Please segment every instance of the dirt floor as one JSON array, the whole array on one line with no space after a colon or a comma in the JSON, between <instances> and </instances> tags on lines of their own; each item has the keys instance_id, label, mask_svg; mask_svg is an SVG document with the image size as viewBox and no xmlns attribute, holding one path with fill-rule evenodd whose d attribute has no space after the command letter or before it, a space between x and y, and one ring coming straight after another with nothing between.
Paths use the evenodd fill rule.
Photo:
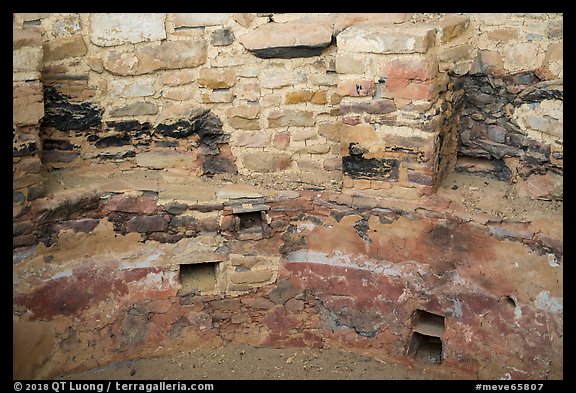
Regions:
<instances>
[{"instance_id":1,"label":"dirt floor","mask_svg":"<svg viewBox=\"0 0 576 393\"><path fill-rule=\"evenodd\" d=\"M441 365L421 363L412 367L387 360L379 360L335 349L285 348L258 348L245 345L228 345L217 348L202 348L175 354L171 356L120 362L106 367L58 377L57 379L70 380L200 380L274 380L282 379L293 380L434 380L459 379L458 377L443 370Z\"/></svg>"}]
</instances>

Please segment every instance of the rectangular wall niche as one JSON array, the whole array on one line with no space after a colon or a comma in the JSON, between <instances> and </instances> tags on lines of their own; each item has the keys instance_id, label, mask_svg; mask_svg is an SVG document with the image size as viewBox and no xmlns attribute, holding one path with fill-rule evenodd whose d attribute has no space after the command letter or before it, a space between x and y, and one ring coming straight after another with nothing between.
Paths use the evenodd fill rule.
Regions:
<instances>
[{"instance_id":1,"label":"rectangular wall niche","mask_svg":"<svg viewBox=\"0 0 576 393\"><path fill-rule=\"evenodd\" d=\"M235 218L234 229L238 240L259 240L265 237L267 228L266 211L269 210L269 206L261 204L248 204L250 203L232 207L232 212Z\"/></svg>"},{"instance_id":2,"label":"rectangular wall niche","mask_svg":"<svg viewBox=\"0 0 576 393\"><path fill-rule=\"evenodd\" d=\"M441 364L442 360L442 354L443 348L442 337L445 331L444 318L445 317L422 310L416 310L412 319L412 330L409 343L408 351L408 355L419 361L435 364Z\"/></svg>"},{"instance_id":3,"label":"rectangular wall niche","mask_svg":"<svg viewBox=\"0 0 576 393\"><path fill-rule=\"evenodd\" d=\"M179 265L179 279L181 286L181 288L178 293L181 297L190 294L200 294L214 290L217 284L218 262L204 262L206 263L188 264L183 264Z\"/></svg>"}]
</instances>

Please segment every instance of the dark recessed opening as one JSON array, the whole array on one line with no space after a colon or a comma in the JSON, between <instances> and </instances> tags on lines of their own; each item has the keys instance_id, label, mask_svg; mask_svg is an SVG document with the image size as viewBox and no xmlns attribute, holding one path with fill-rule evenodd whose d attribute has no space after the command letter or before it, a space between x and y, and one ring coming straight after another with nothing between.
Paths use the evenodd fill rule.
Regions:
<instances>
[{"instance_id":1,"label":"dark recessed opening","mask_svg":"<svg viewBox=\"0 0 576 393\"><path fill-rule=\"evenodd\" d=\"M259 211L255 211L253 212L238 213L236 214L240 221L239 226L239 230L244 231L262 231L262 213Z\"/></svg>"},{"instance_id":2,"label":"dark recessed opening","mask_svg":"<svg viewBox=\"0 0 576 393\"><path fill-rule=\"evenodd\" d=\"M441 364L442 360L442 340L438 337L430 336L416 332L413 332L411 336L408 355L419 361L434 364Z\"/></svg>"},{"instance_id":3,"label":"dark recessed opening","mask_svg":"<svg viewBox=\"0 0 576 393\"><path fill-rule=\"evenodd\" d=\"M213 290L216 288L217 278L217 268L218 262L208 262L210 263L187 264L180 265L179 279L181 286L180 294L199 293Z\"/></svg>"},{"instance_id":4,"label":"dark recessed opening","mask_svg":"<svg viewBox=\"0 0 576 393\"><path fill-rule=\"evenodd\" d=\"M513 308L516 308L516 303L512 297L508 296L504 296L502 297L501 298L501 302L502 300L504 304L509 306Z\"/></svg>"},{"instance_id":5,"label":"dark recessed opening","mask_svg":"<svg viewBox=\"0 0 576 393\"><path fill-rule=\"evenodd\" d=\"M420 333L424 335L436 337L442 337L445 331L444 318L443 316L435 314L422 310L416 310L413 317L413 331Z\"/></svg>"},{"instance_id":6,"label":"dark recessed opening","mask_svg":"<svg viewBox=\"0 0 576 393\"><path fill-rule=\"evenodd\" d=\"M441 338L445 331L445 320L444 316L434 314L424 310L415 310L412 319L412 330L408 350L408 355L419 361L434 364L441 364L443 345Z\"/></svg>"}]
</instances>

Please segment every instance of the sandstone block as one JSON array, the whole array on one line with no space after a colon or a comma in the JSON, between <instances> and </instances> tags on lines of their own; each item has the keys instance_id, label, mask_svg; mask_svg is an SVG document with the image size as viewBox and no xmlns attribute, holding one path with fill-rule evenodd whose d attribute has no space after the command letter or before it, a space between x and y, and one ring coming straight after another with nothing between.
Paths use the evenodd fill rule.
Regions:
<instances>
[{"instance_id":1,"label":"sandstone block","mask_svg":"<svg viewBox=\"0 0 576 393\"><path fill-rule=\"evenodd\" d=\"M524 71L535 70L541 63L543 56L539 56L539 44L535 42L526 42L522 43L512 43L505 46L503 53L504 67L508 72L513 73Z\"/></svg>"},{"instance_id":2,"label":"sandstone block","mask_svg":"<svg viewBox=\"0 0 576 393\"><path fill-rule=\"evenodd\" d=\"M178 86L187 84L195 80L195 75L193 70L187 69L180 70L170 70L159 74L159 80L162 85L173 86Z\"/></svg>"},{"instance_id":3,"label":"sandstone block","mask_svg":"<svg viewBox=\"0 0 576 393\"><path fill-rule=\"evenodd\" d=\"M357 113L382 114L390 113L395 111L396 107L393 99L374 99L368 102L352 103L341 104L340 108L342 113L342 114Z\"/></svg>"},{"instance_id":4,"label":"sandstone block","mask_svg":"<svg viewBox=\"0 0 576 393\"><path fill-rule=\"evenodd\" d=\"M497 51L485 50L479 50L476 61L470 73L476 73L480 72L492 75L496 75L499 76L505 74L504 67L504 63L501 55Z\"/></svg>"},{"instance_id":5,"label":"sandstone block","mask_svg":"<svg viewBox=\"0 0 576 393\"><path fill-rule=\"evenodd\" d=\"M339 33L348 27L357 24L381 24L388 25L401 23L411 18L412 14L410 13L337 13L327 15L327 19L331 21L334 25L334 30L337 35Z\"/></svg>"},{"instance_id":6,"label":"sandstone block","mask_svg":"<svg viewBox=\"0 0 576 393\"><path fill-rule=\"evenodd\" d=\"M301 128L299 129L294 129L291 133L291 139L294 141L303 141L311 139L316 139L317 135L316 129L312 128Z\"/></svg>"},{"instance_id":7,"label":"sandstone block","mask_svg":"<svg viewBox=\"0 0 576 393\"><path fill-rule=\"evenodd\" d=\"M153 78L135 79L129 78L131 79L117 79L111 80L108 84L108 93L116 96L129 98L132 97L145 97L154 95L155 91Z\"/></svg>"},{"instance_id":8,"label":"sandstone block","mask_svg":"<svg viewBox=\"0 0 576 393\"><path fill-rule=\"evenodd\" d=\"M35 72L39 71L42 67L42 60L43 52L41 47L22 47L17 49L13 50L13 72Z\"/></svg>"},{"instance_id":9,"label":"sandstone block","mask_svg":"<svg viewBox=\"0 0 576 393\"><path fill-rule=\"evenodd\" d=\"M449 48L444 48L438 52L438 60L441 62L454 63L458 61L463 60L471 59L471 57L474 52L474 48L471 44L467 44L463 45L454 46Z\"/></svg>"},{"instance_id":10,"label":"sandstone block","mask_svg":"<svg viewBox=\"0 0 576 393\"><path fill-rule=\"evenodd\" d=\"M316 144L314 145L307 145L303 147L299 148L294 151L294 153L299 154L325 154L329 152L332 146L331 144Z\"/></svg>"},{"instance_id":11,"label":"sandstone block","mask_svg":"<svg viewBox=\"0 0 576 393\"><path fill-rule=\"evenodd\" d=\"M140 75L160 70L164 70L188 68L193 68L205 63L207 58L206 45L203 40L196 40L194 41L161 41L159 45L141 47L131 52L108 51L103 57L103 67L112 74L121 75Z\"/></svg>"},{"instance_id":12,"label":"sandstone block","mask_svg":"<svg viewBox=\"0 0 576 393\"><path fill-rule=\"evenodd\" d=\"M365 73L367 69L367 65L365 60L360 57L356 54L344 53L338 53L335 64L337 73L360 74Z\"/></svg>"},{"instance_id":13,"label":"sandstone block","mask_svg":"<svg viewBox=\"0 0 576 393\"><path fill-rule=\"evenodd\" d=\"M240 117L229 117L225 120L229 126L236 129L251 130L255 130L260 129L259 119L248 119Z\"/></svg>"},{"instance_id":14,"label":"sandstone block","mask_svg":"<svg viewBox=\"0 0 576 393\"><path fill-rule=\"evenodd\" d=\"M486 33L487 38L490 40L504 43L518 38L518 30L514 28L499 28Z\"/></svg>"},{"instance_id":15,"label":"sandstone block","mask_svg":"<svg viewBox=\"0 0 576 393\"><path fill-rule=\"evenodd\" d=\"M319 160L310 159L306 158L298 158L296 161L298 168L299 169L304 172L313 172L322 169L322 162Z\"/></svg>"},{"instance_id":16,"label":"sandstone block","mask_svg":"<svg viewBox=\"0 0 576 393\"><path fill-rule=\"evenodd\" d=\"M256 119L259 117L260 109L260 105L239 105L232 107L228 108L226 112L226 116L231 117L240 117L246 119Z\"/></svg>"},{"instance_id":17,"label":"sandstone block","mask_svg":"<svg viewBox=\"0 0 576 393\"><path fill-rule=\"evenodd\" d=\"M95 191L73 190L68 190L57 194L52 199L38 199L31 203L31 210L35 220L39 223L48 222L53 222L65 220L77 217L80 213L97 208L99 203L99 198Z\"/></svg>"},{"instance_id":18,"label":"sandstone block","mask_svg":"<svg viewBox=\"0 0 576 393\"><path fill-rule=\"evenodd\" d=\"M470 19L468 16L460 15L448 15L438 22L437 27L438 34L441 42L443 44L448 42L460 35L465 31L466 31L470 23Z\"/></svg>"},{"instance_id":19,"label":"sandstone block","mask_svg":"<svg viewBox=\"0 0 576 393\"><path fill-rule=\"evenodd\" d=\"M170 88L166 88L162 90L162 96L165 98L178 101L184 101L189 100L194 98L194 94L195 90L188 86L178 86Z\"/></svg>"},{"instance_id":20,"label":"sandstone block","mask_svg":"<svg viewBox=\"0 0 576 393\"><path fill-rule=\"evenodd\" d=\"M137 102L122 106L122 107L111 110L110 115L112 117L135 116L149 115L153 115L158 113L158 107L154 103L150 102Z\"/></svg>"},{"instance_id":21,"label":"sandstone block","mask_svg":"<svg viewBox=\"0 0 576 393\"><path fill-rule=\"evenodd\" d=\"M229 273L230 280L236 284L251 284L262 283L270 280L273 276L273 272L270 270L258 270L256 271L234 272Z\"/></svg>"},{"instance_id":22,"label":"sandstone block","mask_svg":"<svg viewBox=\"0 0 576 393\"><path fill-rule=\"evenodd\" d=\"M41 33L39 29L35 28L29 28L19 29L13 28L13 50L18 49L24 47L41 47L43 42Z\"/></svg>"},{"instance_id":23,"label":"sandstone block","mask_svg":"<svg viewBox=\"0 0 576 393\"><path fill-rule=\"evenodd\" d=\"M343 124L341 128L340 135L340 140L342 148L348 151L349 144L358 144L363 147L367 148L371 146L375 146L380 145L380 140L377 135L375 130L371 125L367 124L352 126Z\"/></svg>"},{"instance_id":24,"label":"sandstone block","mask_svg":"<svg viewBox=\"0 0 576 393\"><path fill-rule=\"evenodd\" d=\"M548 22L547 29L547 33L548 37L553 38L563 38L563 19L561 16L560 18L556 18L552 19Z\"/></svg>"},{"instance_id":25,"label":"sandstone block","mask_svg":"<svg viewBox=\"0 0 576 393\"><path fill-rule=\"evenodd\" d=\"M342 159L340 158L329 158L324 160L323 165L323 169L327 171L341 171L342 169Z\"/></svg>"},{"instance_id":26,"label":"sandstone block","mask_svg":"<svg viewBox=\"0 0 576 393\"><path fill-rule=\"evenodd\" d=\"M260 87L258 81L241 81L236 84L235 90L236 88L236 95L238 99L250 101L257 101L260 97Z\"/></svg>"},{"instance_id":27,"label":"sandstone block","mask_svg":"<svg viewBox=\"0 0 576 393\"><path fill-rule=\"evenodd\" d=\"M386 89L393 94L395 98L414 99L419 99L428 100L433 98L437 93L440 87L436 79L424 81L401 79L391 79L386 81Z\"/></svg>"},{"instance_id":28,"label":"sandstone block","mask_svg":"<svg viewBox=\"0 0 576 393\"><path fill-rule=\"evenodd\" d=\"M193 27L199 27L221 25L225 24L230 18L234 14L228 13L176 13L172 15L172 20L176 29L180 28Z\"/></svg>"},{"instance_id":29,"label":"sandstone block","mask_svg":"<svg viewBox=\"0 0 576 393\"><path fill-rule=\"evenodd\" d=\"M235 21L239 24L244 27L249 27L255 17L253 14L249 13L235 13L233 17Z\"/></svg>"},{"instance_id":30,"label":"sandstone block","mask_svg":"<svg viewBox=\"0 0 576 393\"><path fill-rule=\"evenodd\" d=\"M212 32L211 37L211 45L216 46L226 46L231 45L234 41L235 37L233 32L229 29L221 29Z\"/></svg>"},{"instance_id":31,"label":"sandstone block","mask_svg":"<svg viewBox=\"0 0 576 393\"><path fill-rule=\"evenodd\" d=\"M202 101L204 103L228 103L232 102L234 98L234 94L231 90L227 89L218 89L210 92L201 95Z\"/></svg>"},{"instance_id":32,"label":"sandstone block","mask_svg":"<svg viewBox=\"0 0 576 393\"><path fill-rule=\"evenodd\" d=\"M162 40L166 38L165 24L165 14L161 13L132 13L128 14L118 13L92 13L90 16L90 39L95 45L102 46L111 46L149 41Z\"/></svg>"},{"instance_id":33,"label":"sandstone block","mask_svg":"<svg viewBox=\"0 0 576 393\"><path fill-rule=\"evenodd\" d=\"M315 123L314 115L311 111L297 110L273 110L268 116L268 126L272 128L290 126L298 126L302 127L313 126Z\"/></svg>"},{"instance_id":34,"label":"sandstone block","mask_svg":"<svg viewBox=\"0 0 576 393\"><path fill-rule=\"evenodd\" d=\"M559 79L563 79L563 43L554 43L549 45L547 49L546 54L543 61L541 66L536 72L539 78L547 80Z\"/></svg>"},{"instance_id":35,"label":"sandstone block","mask_svg":"<svg viewBox=\"0 0 576 393\"><path fill-rule=\"evenodd\" d=\"M438 64L435 58L436 57L429 56L416 59L396 59L385 62L380 69L380 76L390 79L415 79L423 81L431 79L435 77L438 71Z\"/></svg>"},{"instance_id":36,"label":"sandstone block","mask_svg":"<svg viewBox=\"0 0 576 393\"><path fill-rule=\"evenodd\" d=\"M76 33L81 30L81 22L79 14L73 14L71 15L66 15L53 21L52 26L52 30L53 34L57 37L64 36L68 36Z\"/></svg>"},{"instance_id":37,"label":"sandstone block","mask_svg":"<svg viewBox=\"0 0 576 393\"><path fill-rule=\"evenodd\" d=\"M247 306L252 308L266 310L270 309L275 306L275 303L274 303L267 299L260 297L252 298L248 298L244 297L241 299L241 303L246 305Z\"/></svg>"},{"instance_id":38,"label":"sandstone block","mask_svg":"<svg viewBox=\"0 0 576 393\"><path fill-rule=\"evenodd\" d=\"M41 152L42 161L46 163L69 163L74 161L80 154L79 152L62 151L54 150L45 150Z\"/></svg>"},{"instance_id":39,"label":"sandstone block","mask_svg":"<svg viewBox=\"0 0 576 393\"><path fill-rule=\"evenodd\" d=\"M151 216L136 216L132 218L126 222L126 230L129 232L137 232L141 233L154 232L161 232L165 231L168 227L168 216L162 215L155 215Z\"/></svg>"},{"instance_id":40,"label":"sandstone block","mask_svg":"<svg viewBox=\"0 0 576 393\"><path fill-rule=\"evenodd\" d=\"M350 52L373 53L381 54L398 53L426 53L434 42L435 30L429 26L407 26L399 27L391 25L387 26L383 26L378 24L366 24L364 25L355 25L348 28L342 32L337 36L337 45L339 50Z\"/></svg>"},{"instance_id":41,"label":"sandstone block","mask_svg":"<svg viewBox=\"0 0 576 393\"><path fill-rule=\"evenodd\" d=\"M229 69L223 70L211 68L202 68L199 72L198 82L200 86L216 89L229 88L235 85L235 81L236 75L234 71Z\"/></svg>"},{"instance_id":42,"label":"sandstone block","mask_svg":"<svg viewBox=\"0 0 576 393\"><path fill-rule=\"evenodd\" d=\"M244 132L238 135L236 145L242 147L265 147L269 145L271 136L269 133L263 132Z\"/></svg>"},{"instance_id":43,"label":"sandstone block","mask_svg":"<svg viewBox=\"0 0 576 393\"><path fill-rule=\"evenodd\" d=\"M307 57L319 55L330 43L332 38L332 27L327 23L320 23L313 21L292 21L284 23L267 23L259 26L255 29L239 38L239 41L250 51L257 56L263 58L282 58Z\"/></svg>"},{"instance_id":44,"label":"sandstone block","mask_svg":"<svg viewBox=\"0 0 576 393\"><path fill-rule=\"evenodd\" d=\"M295 104L303 102L309 102L312 97L314 93L312 91L308 90L299 90L295 91L290 91L286 93L285 98L285 104Z\"/></svg>"},{"instance_id":45,"label":"sandstone block","mask_svg":"<svg viewBox=\"0 0 576 393\"><path fill-rule=\"evenodd\" d=\"M36 80L35 82L25 82L27 83L13 85L13 125L32 125L37 124L44 115L44 108L42 84Z\"/></svg>"},{"instance_id":46,"label":"sandstone block","mask_svg":"<svg viewBox=\"0 0 576 393\"><path fill-rule=\"evenodd\" d=\"M245 153L243 156L244 167L253 171L265 173L278 171L286 169L291 166L292 160L289 154L282 153L260 152L254 152L252 153Z\"/></svg>"},{"instance_id":47,"label":"sandstone block","mask_svg":"<svg viewBox=\"0 0 576 393\"><path fill-rule=\"evenodd\" d=\"M336 142L340 141L340 133L342 125L341 123L322 123L318 125L318 134L322 135L328 139Z\"/></svg>"},{"instance_id":48,"label":"sandstone block","mask_svg":"<svg viewBox=\"0 0 576 393\"><path fill-rule=\"evenodd\" d=\"M373 80L346 80L338 82L337 93L338 95L345 96L361 97L366 96L373 96L375 91L375 84Z\"/></svg>"},{"instance_id":49,"label":"sandstone block","mask_svg":"<svg viewBox=\"0 0 576 393\"><path fill-rule=\"evenodd\" d=\"M136 154L136 164L140 167L146 167L152 169L177 168L185 168L192 169L196 168L196 164L194 162L195 157L189 152L165 151L150 151Z\"/></svg>"},{"instance_id":50,"label":"sandstone block","mask_svg":"<svg viewBox=\"0 0 576 393\"><path fill-rule=\"evenodd\" d=\"M286 150L288 147L290 143L290 133L288 132L279 132L274 135L273 144L274 147L280 150Z\"/></svg>"},{"instance_id":51,"label":"sandstone block","mask_svg":"<svg viewBox=\"0 0 576 393\"><path fill-rule=\"evenodd\" d=\"M312 74L309 76L309 80L310 84L314 85L323 86L336 86L338 82L338 75L337 75L333 73L330 73L326 74Z\"/></svg>"},{"instance_id":52,"label":"sandstone block","mask_svg":"<svg viewBox=\"0 0 576 393\"><path fill-rule=\"evenodd\" d=\"M118 211L131 213L146 214L150 214L155 212L157 208L156 203L153 199L143 196L136 197L123 194L119 194L114 196L108 201L107 208L110 211Z\"/></svg>"},{"instance_id":53,"label":"sandstone block","mask_svg":"<svg viewBox=\"0 0 576 393\"><path fill-rule=\"evenodd\" d=\"M82 36L80 35L74 35L74 36L58 38L44 43L43 48L43 59L45 62L59 60L67 58L84 56L87 52L87 48Z\"/></svg>"},{"instance_id":54,"label":"sandstone block","mask_svg":"<svg viewBox=\"0 0 576 393\"><path fill-rule=\"evenodd\" d=\"M271 68L273 69L266 69L259 74L260 86L264 88L275 89L286 86L291 86L306 82L306 75L303 73L291 70L288 70L276 67Z\"/></svg>"}]
</instances>

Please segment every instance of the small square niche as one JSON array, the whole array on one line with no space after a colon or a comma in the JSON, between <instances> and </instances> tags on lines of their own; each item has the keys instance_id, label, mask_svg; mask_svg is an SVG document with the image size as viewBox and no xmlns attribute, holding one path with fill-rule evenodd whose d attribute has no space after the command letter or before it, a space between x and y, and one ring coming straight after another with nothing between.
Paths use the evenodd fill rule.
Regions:
<instances>
[{"instance_id":1,"label":"small square niche","mask_svg":"<svg viewBox=\"0 0 576 393\"><path fill-rule=\"evenodd\" d=\"M217 276L218 262L205 262L207 263L187 264L180 264L179 279L181 286L179 294L183 295L193 293L200 294L204 292L212 291L216 288L217 280Z\"/></svg>"},{"instance_id":2,"label":"small square niche","mask_svg":"<svg viewBox=\"0 0 576 393\"><path fill-rule=\"evenodd\" d=\"M445 331L445 319L443 316L431 313L424 310L416 310L412 320L412 331L409 344L408 355L420 361L433 364L441 364L442 358L443 344L441 338Z\"/></svg>"}]
</instances>

